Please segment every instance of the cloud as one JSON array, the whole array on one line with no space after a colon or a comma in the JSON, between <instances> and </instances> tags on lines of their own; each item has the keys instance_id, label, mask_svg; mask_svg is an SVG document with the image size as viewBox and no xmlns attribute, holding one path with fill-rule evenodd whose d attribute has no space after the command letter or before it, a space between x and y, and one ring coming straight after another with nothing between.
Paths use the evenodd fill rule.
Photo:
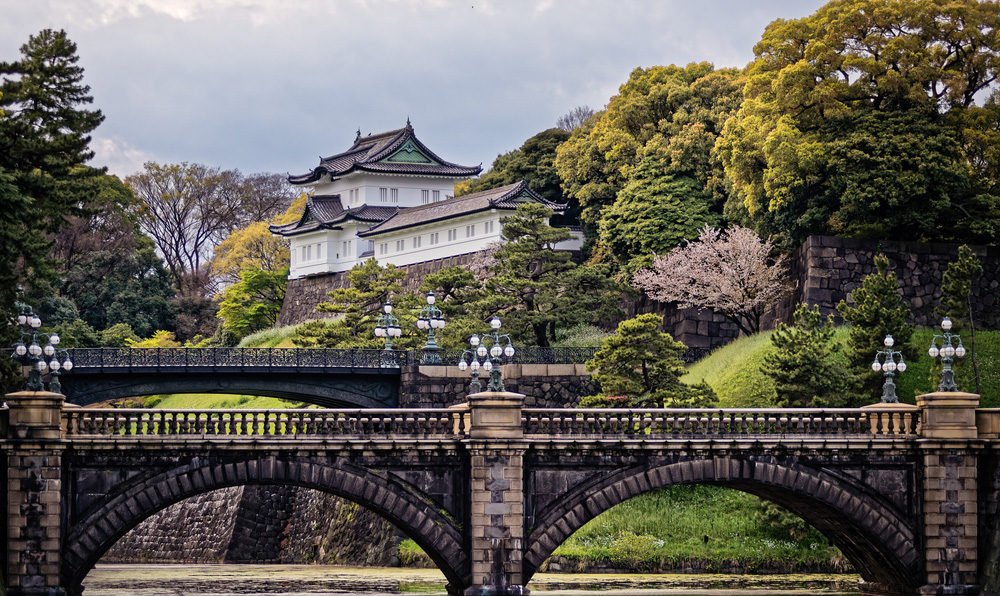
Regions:
<instances>
[{"instance_id":1,"label":"cloud","mask_svg":"<svg viewBox=\"0 0 1000 596\"><path fill-rule=\"evenodd\" d=\"M143 168L143 164L149 161L156 161L150 153L133 146L121 138L108 138L95 134L92 139L91 148L95 154L90 164L96 167L107 167L109 173L122 178L137 172Z\"/></svg>"},{"instance_id":2,"label":"cloud","mask_svg":"<svg viewBox=\"0 0 1000 596\"><path fill-rule=\"evenodd\" d=\"M579 104L602 108L635 67L706 60L740 67L752 58L752 48L766 24L776 18L792 18L813 12L821 0L772 0L738 4L722 0L601 1L597 0L293 0L33 0L15 2L0 21L0 60L13 58L21 42L43 27L65 28L78 46L86 81L107 119L96 133L105 147L95 149L117 168L134 167L149 153L166 162L190 161L249 171L304 171L315 165L317 155L337 152L349 145L358 126L365 132L399 127L410 116L419 135L445 159L467 164L490 163L497 154L510 150Z\"/></svg>"}]
</instances>

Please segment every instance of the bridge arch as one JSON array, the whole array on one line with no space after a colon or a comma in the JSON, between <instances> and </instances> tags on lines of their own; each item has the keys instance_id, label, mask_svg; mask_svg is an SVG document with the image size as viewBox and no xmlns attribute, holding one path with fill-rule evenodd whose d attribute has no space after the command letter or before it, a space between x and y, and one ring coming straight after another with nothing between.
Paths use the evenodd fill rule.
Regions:
<instances>
[{"instance_id":1,"label":"bridge arch","mask_svg":"<svg viewBox=\"0 0 1000 596\"><path fill-rule=\"evenodd\" d=\"M921 583L922 559L913 527L877 496L842 478L797 464L728 457L715 457L682 461L653 467L629 468L604 478L598 484L584 483L536 514L525 545L524 574L526 583L559 545L587 522L619 503L652 490L683 484L711 484L740 490L773 502L795 513L829 537L853 564L863 579L890 593L912 593Z\"/></svg>"},{"instance_id":2,"label":"bridge arch","mask_svg":"<svg viewBox=\"0 0 1000 596\"><path fill-rule=\"evenodd\" d=\"M228 460L195 458L189 463L124 487L121 492L96 509L88 513L70 528L64 548L62 576L71 596L79 595L82 581L104 553L128 531L153 514L186 498L214 490L239 485L291 485L323 491L352 501L381 515L420 545L447 578L451 588L460 589L468 584L469 563L461 532L456 523L436 507L430 505L412 488L404 482L352 466L262 455Z\"/></svg>"}]
</instances>

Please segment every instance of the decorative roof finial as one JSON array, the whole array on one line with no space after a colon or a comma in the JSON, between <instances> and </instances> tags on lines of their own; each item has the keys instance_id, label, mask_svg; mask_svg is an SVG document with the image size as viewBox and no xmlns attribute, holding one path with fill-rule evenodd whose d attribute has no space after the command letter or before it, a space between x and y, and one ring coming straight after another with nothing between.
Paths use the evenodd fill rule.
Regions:
<instances>
[{"instance_id":1,"label":"decorative roof finial","mask_svg":"<svg viewBox=\"0 0 1000 596\"><path fill-rule=\"evenodd\" d=\"M406 127L407 128L412 128L411 122L409 116L407 116Z\"/></svg>"},{"instance_id":2,"label":"decorative roof finial","mask_svg":"<svg viewBox=\"0 0 1000 596\"><path fill-rule=\"evenodd\" d=\"M355 141L356 142L360 139L361 135L361 131L360 127L358 127L356 132L356 136Z\"/></svg>"}]
</instances>

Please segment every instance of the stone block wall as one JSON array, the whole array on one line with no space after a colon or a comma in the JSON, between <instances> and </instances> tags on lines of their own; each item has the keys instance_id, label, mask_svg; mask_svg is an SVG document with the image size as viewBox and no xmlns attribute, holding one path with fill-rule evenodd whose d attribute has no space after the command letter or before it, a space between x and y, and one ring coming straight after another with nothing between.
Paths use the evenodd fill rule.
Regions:
<instances>
[{"instance_id":1,"label":"stone block wall","mask_svg":"<svg viewBox=\"0 0 1000 596\"><path fill-rule=\"evenodd\" d=\"M102 560L111 563L313 563L355 565L389 565L395 562L398 533L392 525L377 515L353 503L319 491L283 485L279 486L240 486L212 491L186 499L150 517L129 532L106 553Z\"/></svg>"},{"instance_id":2,"label":"stone block wall","mask_svg":"<svg viewBox=\"0 0 1000 596\"><path fill-rule=\"evenodd\" d=\"M805 241L798 253L798 277L801 300L819 306L824 313L835 314L836 305L860 284L864 276L874 271L874 255L883 252L889 259L891 268L899 278L902 295L910 303L915 325L936 326L940 320L939 312L940 286L944 270L957 256L958 244L853 240L824 236L812 236ZM981 260L985 272L973 288L973 312L980 327L1000 328L1000 248L973 246L973 250Z\"/></svg>"},{"instance_id":3,"label":"stone block wall","mask_svg":"<svg viewBox=\"0 0 1000 596\"><path fill-rule=\"evenodd\" d=\"M600 387L582 364L542 365L506 365L502 367L504 387L508 391L525 395L525 407L574 407L582 397L599 393ZM471 377L468 371L460 371L456 366L428 366L413 365L402 368L399 407L410 408L442 408L466 402ZM487 375L483 374L481 381L484 391L488 380Z\"/></svg>"},{"instance_id":4,"label":"stone block wall","mask_svg":"<svg viewBox=\"0 0 1000 596\"><path fill-rule=\"evenodd\" d=\"M330 314L316 311L316 306L326 300L329 291L347 286L347 272L338 272L289 280L282 308L277 321L278 326L290 325L313 319L328 317ZM403 266L400 268L407 272L402 282L404 289L417 292L425 276L447 267L467 265L480 256L478 252Z\"/></svg>"}]
</instances>

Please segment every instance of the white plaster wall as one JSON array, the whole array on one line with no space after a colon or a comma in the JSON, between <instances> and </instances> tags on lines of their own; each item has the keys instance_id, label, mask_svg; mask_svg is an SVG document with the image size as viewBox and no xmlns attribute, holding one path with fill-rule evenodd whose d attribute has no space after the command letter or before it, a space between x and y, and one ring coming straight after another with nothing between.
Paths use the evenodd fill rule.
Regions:
<instances>
[{"instance_id":1,"label":"white plaster wall","mask_svg":"<svg viewBox=\"0 0 1000 596\"><path fill-rule=\"evenodd\" d=\"M400 206L416 206L422 204L422 190L428 190L429 198L433 202L433 191L438 191L441 200L448 196L453 196L455 183L465 178L448 178L367 174L363 173L353 173L332 182L327 178L320 182L302 187L311 194L328 195L339 194L344 207L355 207L362 204ZM391 188L398 189L398 202L391 202ZM380 188L387 188L387 202L381 200ZM358 200L351 200L350 190L357 189Z\"/></svg>"},{"instance_id":2,"label":"white plaster wall","mask_svg":"<svg viewBox=\"0 0 1000 596\"><path fill-rule=\"evenodd\" d=\"M375 257L380 264L406 265L480 251L489 245L501 241L499 219L508 214L505 212L486 212L469 216L379 235L375 237ZM433 246L430 242L430 235L435 232L439 234L439 243ZM466 228L471 225L475 225L475 236L467 237ZM448 230L456 230L456 240L448 241ZM419 248L414 248L413 240L418 235L421 240ZM492 232L487 233L484 228L487 222L492 222ZM403 240L403 251L397 250L398 240Z\"/></svg>"}]
</instances>

